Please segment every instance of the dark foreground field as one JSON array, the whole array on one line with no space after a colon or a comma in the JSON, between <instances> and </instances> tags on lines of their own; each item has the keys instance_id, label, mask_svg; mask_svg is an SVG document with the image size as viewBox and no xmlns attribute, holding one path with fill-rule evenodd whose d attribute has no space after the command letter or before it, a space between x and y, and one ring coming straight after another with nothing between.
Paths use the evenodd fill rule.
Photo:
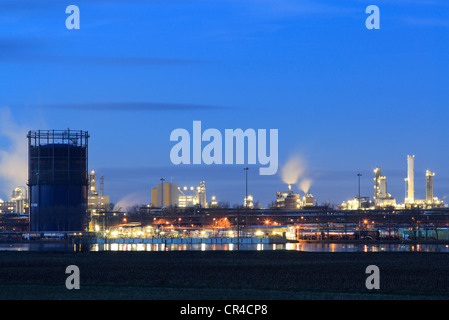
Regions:
<instances>
[{"instance_id":1,"label":"dark foreground field","mask_svg":"<svg viewBox=\"0 0 449 320\"><path fill-rule=\"evenodd\" d=\"M53 252L0 252L0 299L109 299L206 300L236 299L255 300L326 299L402 299L449 299L449 253L315 253L284 251L251 251L231 252L227 251L137 252L85 252L81 253ZM68 290L64 284L68 276L65 272L67 265L77 265L80 270L80 290ZM380 290L368 290L365 286L367 265L377 265L380 270Z\"/></svg>"}]
</instances>

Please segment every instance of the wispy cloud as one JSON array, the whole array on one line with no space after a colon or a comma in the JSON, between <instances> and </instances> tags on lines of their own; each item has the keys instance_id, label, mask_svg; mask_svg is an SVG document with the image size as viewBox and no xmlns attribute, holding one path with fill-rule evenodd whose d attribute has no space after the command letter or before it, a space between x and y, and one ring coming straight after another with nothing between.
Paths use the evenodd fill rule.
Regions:
<instances>
[{"instance_id":1,"label":"wispy cloud","mask_svg":"<svg viewBox=\"0 0 449 320\"><path fill-rule=\"evenodd\" d=\"M62 53L57 54L51 53L58 48L55 39L48 37L30 38L32 37L0 37L0 62L15 63L34 63L57 64L75 65L98 66L172 66L193 65L206 63L206 61L173 57L155 57L124 55L98 55L86 53L85 55L74 55Z\"/></svg>"},{"instance_id":2,"label":"wispy cloud","mask_svg":"<svg viewBox=\"0 0 449 320\"><path fill-rule=\"evenodd\" d=\"M84 110L113 111L175 111L206 110L221 109L228 108L224 106L212 105L195 104L173 103L147 102L139 102L126 101L122 102L104 102L82 103L73 103L51 104L45 104L37 105L36 107L47 109L61 109Z\"/></svg>"},{"instance_id":3,"label":"wispy cloud","mask_svg":"<svg viewBox=\"0 0 449 320\"><path fill-rule=\"evenodd\" d=\"M413 17L404 17L402 20L407 24L416 26L429 27L449 27L449 19L433 18Z\"/></svg>"},{"instance_id":4,"label":"wispy cloud","mask_svg":"<svg viewBox=\"0 0 449 320\"><path fill-rule=\"evenodd\" d=\"M330 1L325 2L321 1L313 1L305 0L301 1L289 0L252 0L247 2L249 11L259 16L280 18L304 16L314 16L318 15L322 17L325 15L330 15L332 16L346 14L354 12L354 9L342 5L342 3L335 4L334 2Z\"/></svg>"},{"instance_id":5,"label":"wispy cloud","mask_svg":"<svg viewBox=\"0 0 449 320\"><path fill-rule=\"evenodd\" d=\"M172 58L147 57L127 56L73 56L63 55L41 54L29 54L33 50L29 50L23 42L17 41L5 41L0 43L0 61L9 62L17 62L21 63L26 62L35 63L68 64L72 65L77 64L83 65L110 66L174 66L198 64L203 63L204 61L184 59ZM26 49L26 53L23 49Z\"/></svg>"}]
</instances>

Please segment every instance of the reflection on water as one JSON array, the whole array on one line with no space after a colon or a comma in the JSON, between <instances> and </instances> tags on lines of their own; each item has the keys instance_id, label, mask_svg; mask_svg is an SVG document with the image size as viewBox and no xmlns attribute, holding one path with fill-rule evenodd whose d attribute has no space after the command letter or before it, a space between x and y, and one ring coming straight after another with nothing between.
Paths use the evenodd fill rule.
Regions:
<instances>
[{"instance_id":1,"label":"reflection on water","mask_svg":"<svg viewBox=\"0 0 449 320\"><path fill-rule=\"evenodd\" d=\"M449 252L449 245L443 244L371 244L349 243L312 243L301 242L297 243L275 244L240 244L238 249L236 244L207 244L203 243L199 244L121 244L114 243L110 244L78 245L63 243L20 243L0 244L0 251L93 251L185 251L192 250L209 251L222 250L226 251L245 250L255 250L259 251L266 250L283 250L313 252Z\"/></svg>"}]
</instances>

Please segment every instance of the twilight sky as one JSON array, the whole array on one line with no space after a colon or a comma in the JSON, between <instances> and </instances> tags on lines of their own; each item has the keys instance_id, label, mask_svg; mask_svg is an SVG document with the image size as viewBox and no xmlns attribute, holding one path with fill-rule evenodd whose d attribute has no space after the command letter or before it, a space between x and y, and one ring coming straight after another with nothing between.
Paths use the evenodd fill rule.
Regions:
<instances>
[{"instance_id":1,"label":"twilight sky","mask_svg":"<svg viewBox=\"0 0 449 320\"><path fill-rule=\"evenodd\" d=\"M449 4L446 0L374 1L351 0L345 1L242 0L138 1L75 0L67 2L56 0L1 0L0 6L0 198L7 199L13 186L26 184L27 174L26 131L32 129L72 129L89 131L89 168L104 176L105 190L113 202L150 203L150 188L162 179L190 186L206 180L208 202L213 194L219 201L242 202L245 192L244 165L192 165L174 166L170 161L170 132L179 127L192 132L192 121L201 120L203 129L274 129L279 129L279 172L273 176L258 176L259 165L249 165L248 190L264 206L275 199L275 192L287 189L280 176L282 167L291 156L299 155L305 165L303 177L312 180L310 191L320 203L327 201L338 203L356 196L358 188L357 172L362 172L362 195L373 196L373 169L379 165L387 178L388 190L399 202L403 201L407 154L415 154L415 198L425 198L425 169L435 171L434 186L435 195L442 198L449 194L449 155L447 125L449 112ZM80 8L80 30L67 30L65 8L73 3ZM365 8L372 3L380 8L380 30L367 30Z\"/></svg>"}]
</instances>

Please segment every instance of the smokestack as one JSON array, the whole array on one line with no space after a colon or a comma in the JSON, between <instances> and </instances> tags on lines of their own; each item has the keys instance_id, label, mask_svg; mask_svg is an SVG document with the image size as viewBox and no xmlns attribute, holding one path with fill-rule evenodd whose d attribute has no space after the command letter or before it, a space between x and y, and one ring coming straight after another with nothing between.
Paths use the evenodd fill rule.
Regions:
<instances>
[{"instance_id":1,"label":"smokestack","mask_svg":"<svg viewBox=\"0 0 449 320\"><path fill-rule=\"evenodd\" d=\"M290 193L292 190L291 184L288 184L288 189Z\"/></svg>"},{"instance_id":2,"label":"smokestack","mask_svg":"<svg viewBox=\"0 0 449 320\"><path fill-rule=\"evenodd\" d=\"M435 174L436 173L433 173L428 170L426 172L426 202L431 203L433 202L433 178Z\"/></svg>"},{"instance_id":3,"label":"smokestack","mask_svg":"<svg viewBox=\"0 0 449 320\"><path fill-rule=\"evenodd\" d=\"M414 195L414 160L415 156L409 156L408 154L407 159L407 197L405 202L408 203L413 203L415 202Z\"/></svg>"},{"instance_id":4,"label":"smokestack","mask_svg":"<svg viewBox=\"0 0 449 320\"><path fill-rule=\"evenodd\" d=\"M373 197L376 202L377 202L380 196L380 177L382 176L381 169L380 167L376 167L376 168L374 171L374 195Z\"/></svg>"}]
</instances>

